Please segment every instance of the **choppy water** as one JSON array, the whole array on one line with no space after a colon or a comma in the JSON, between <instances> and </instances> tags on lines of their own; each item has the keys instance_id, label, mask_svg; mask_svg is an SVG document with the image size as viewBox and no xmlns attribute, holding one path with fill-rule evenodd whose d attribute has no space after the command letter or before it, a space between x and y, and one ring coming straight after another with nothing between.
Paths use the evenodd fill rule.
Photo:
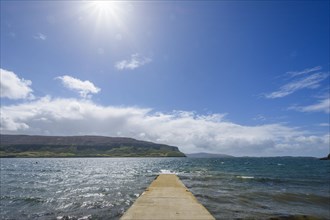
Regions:
<instances>
[{"instance_id":1,"label":"choppy water","mask_svg":"<svg viewBox=\"0 0 330 220\"><path fill-rule=\"evenodd\" d=\"M330 161L322 161L311 158L236 158L214 159L174 158L82 158L8 159L1 158L1 186L0 190L1 202L0 206L1 219L118 219L160 172L175 172L202 204L218 219L268 219L273 216L304 215L314 216L323 219L330 219Z\"/></svg>"}]
</instances>

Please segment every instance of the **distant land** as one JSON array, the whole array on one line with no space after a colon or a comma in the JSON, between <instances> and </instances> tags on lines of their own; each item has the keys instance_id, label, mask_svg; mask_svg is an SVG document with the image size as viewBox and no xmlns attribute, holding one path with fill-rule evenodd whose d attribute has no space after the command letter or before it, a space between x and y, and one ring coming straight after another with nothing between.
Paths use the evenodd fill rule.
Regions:
<instances>
[{"instance_id":1,"label":"distant land","mask_svg":"<svg viewBox=\"0 0 330 220\"><path fill-rule=\"evenodd\" d=\"M179 151L178 147L137 140L132 138L120 137L88 136L49 136L27 135L12 135L0 134L0 157L185 157L185 154Z\"/></svg>"},{"instance_id":2,"label":"distant land","mask_svg":"<svg viewBox=\"0 0 330 220\"><path fill-rule=\"evenodd\" d=\"M330 160L330 155L329 153L327 157L320 158L320 160Z\"/></svg>"},{"instance_id":3,"label":"distant land","mask_svg":"<svg viewBox=\"0 0 330 220\"><path fill-rule=\"evenodd\" d=\"M187 157L194 158L231 158L234 156L223 154L214 154L202 152L200 153L198 153L186 154Z\"/></svg>"}]
</instances>

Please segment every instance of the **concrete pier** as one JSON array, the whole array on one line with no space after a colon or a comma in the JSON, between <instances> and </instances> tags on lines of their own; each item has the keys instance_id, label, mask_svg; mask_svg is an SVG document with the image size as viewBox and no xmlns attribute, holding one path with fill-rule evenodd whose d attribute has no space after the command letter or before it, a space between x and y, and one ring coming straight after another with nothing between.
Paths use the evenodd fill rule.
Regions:
<instances>
[{"instance_id":1,"label":"concrete pier","mask_svg":"<svg viewBox=\"0 0 330 220\"><path fill-rule=\"evenodd\" d=\"M161 219L178 219L213 220L215 219L202 204L200 204L194 196L184 185L175 174L162 174L157 177L145 191L124 214L120 220L137 219L154 219L152 220Z\"/></svg>"}]
</instances>

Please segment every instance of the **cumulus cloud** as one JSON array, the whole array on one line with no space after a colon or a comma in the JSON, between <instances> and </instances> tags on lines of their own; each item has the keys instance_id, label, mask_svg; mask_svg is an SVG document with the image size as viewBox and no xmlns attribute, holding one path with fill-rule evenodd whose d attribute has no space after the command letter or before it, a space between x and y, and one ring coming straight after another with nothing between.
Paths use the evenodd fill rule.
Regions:
<instances>
[{"instance_id":1,"label":"cumulus cloud","mask_svg":"<svg viewBox=\"0 0 330 220\"><path fill-rule=\"evenodd\" d=\"M288 109L295 110L303 112L319 112L330 113L330 98L326 98L326 99L321 100L317 103L311 105L305 106L293 106Z\"/></svg>"},{"instance_id":2,"label":"cumulus cloud","mask_svg":"<svg viewBox=\"0 0 330 220\"><path fill-rule=\"evenodd\" d=\"M218 153L226 153L236 155L249 155L253 156L262 155L266 156L277 155L305 155L326 154L329 146L329 134L315 136L299 129L281 124L269 124L254 126L246 126L227 121L225 114L219 114L199 115L193 112L179 111L174 111L170 113L155 112L147 108L106 106L98 105L87 99L69 99L44 97L44 98L20 104L1 107L1 120L0 128L2 133L48 134L55 135L81 135L88 134L112 136L124 136L178 146L185 153L204 151Z\"/></svg>"},{"instance_id":3,"label":"cumulus cloud","mask_svg":"<svg viewBox=\"0 0 330 220\"><path fill-rule=\"evenodd\" d=\"M54 78L62 81L63 86L69 89L79 93L81 97L86 98L90 98L91 96L91 94L96 94L101 91L101 89L97 87L91 82L87 80L85 81L66 75L62 76L61 76Z\"/></svg>"},{"instance_id":4,"label":"cumulus cloud","mask_svg":"<svg viewBox=\"0 0 330 220\"><path fill-rule=\"evenodd\" d=\"M35 97L32 94L33 90L31 88L32 83L30 80L26 80L22 78L20 78L13 72L4 69L0 69L0 92L1 98L16 99L31 99Z\"/></svg>"},{"instance_id":5,"label":"cumulus cloud","mask_svg":"<svg viewBox=\"0 0 330 220\"><path fill-rule=\"evenodd\" d=\"M137 54L132 54L130 59L126 60L124 60L117 62L115 66L117 68L115 69L122 70L128 69L132 70L140 67L152 61L151 58L146 57L142 56L141 55L136 53Z\"/></svg>"}]
</instances>

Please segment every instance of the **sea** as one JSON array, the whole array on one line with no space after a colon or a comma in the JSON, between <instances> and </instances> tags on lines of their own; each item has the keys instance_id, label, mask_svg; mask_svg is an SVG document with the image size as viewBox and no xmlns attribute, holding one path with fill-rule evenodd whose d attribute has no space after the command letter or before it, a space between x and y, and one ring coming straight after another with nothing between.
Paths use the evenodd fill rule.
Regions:
<instances>
[{"instance_id":1,"label":"sea","mask_svg":"<svg viewBox=\"0 0 330 220\"><path fill-rule=\"evenodd\" d=\"M292 157L257 158L244 157L238 158L233 158L88 158L1 158L0 191L0 213L1 219L74 220L119 219L124 213L159 174L164 173L176 173L186 186L216 219L292 219L301 218L330 219L330 161L324 161L314 158Z\"/></svg>"}]
</instances>

